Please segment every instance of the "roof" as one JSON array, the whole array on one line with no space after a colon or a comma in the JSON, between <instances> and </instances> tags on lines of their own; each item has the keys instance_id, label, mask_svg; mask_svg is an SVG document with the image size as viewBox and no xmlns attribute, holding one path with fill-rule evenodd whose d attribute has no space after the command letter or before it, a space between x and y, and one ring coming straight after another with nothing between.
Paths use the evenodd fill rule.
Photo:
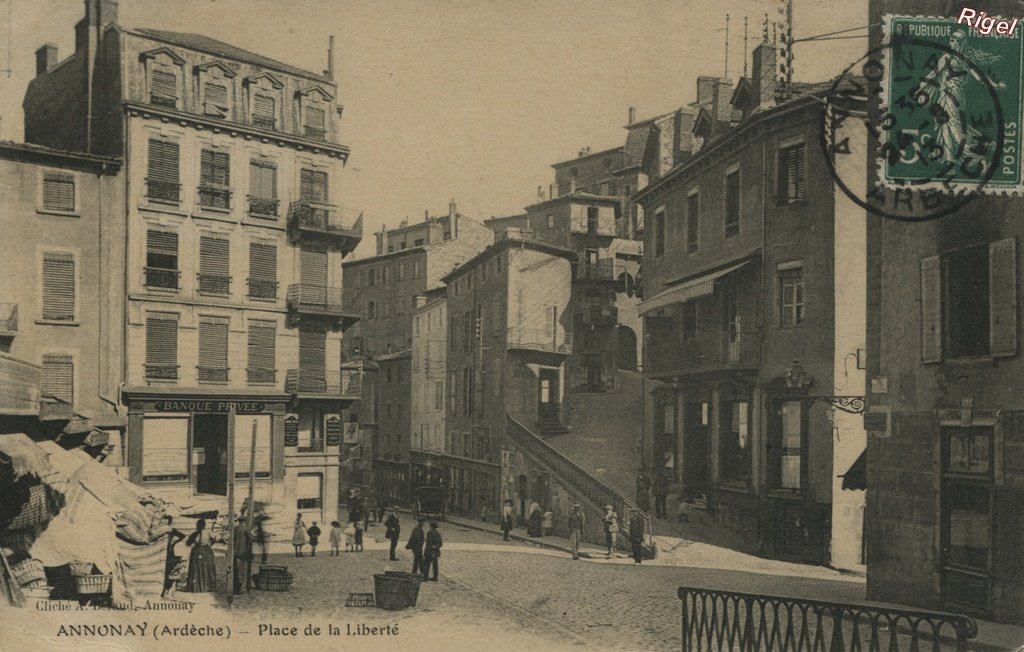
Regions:
<instances>
[{"instance_id":1,"label":"roof","mask_svg":"<svg viewBox=\"0 0 1024 652\"><path fill-rule=\"evenodd\" d=\"M602 195L595 194L577 191L565 194L558 197L535 203L526 207L527 210L534 208L551 204L574 200L593 202L602 202L617 205L621 204L621 198L616 196Z\"/></svg>"},{"instance_id":2,"label":"roof","mask_svg":"<svg viewBox=\"0 0 1024 652\"><path fill-rule=\"evenodd\" d=\"M123 162L120 158L102 156L81 152L57 149L35 144L9 141L0 141L0 158L11 160L29 162L41 162L61 159L65 162L77 163L83 166L105 169L111 167L115 173L120 168Z\"/></svg>"},{"instance_id":3,"label":"roof","mask_svg":"<svg viewBox=\"0 0 1024 652\"><path fill-rule=\"evenodd\" d=\"M342 268L354 267L365 264L380 262L382 260L387 260L409 254L416 253L426 253L428 245L419 245L364 258L342 261Z\"/></svg>"},{"instance_id":4,"label":"roof","mask_svg":"<svg viewBox=\"0 0 1024 652\"><path fill-rule=\"evenodd\" d=\"M423 227L423 226L432 222L440 222L450 220L450 214L445 214L440 216L431 216L422 221L409 223L390 229L386 229L385 232L388 235L394 234ZM457 220L467 220L472 218L460 213L456 213Z\"/></svg>"},{"instance_id":5,"label":"roof","mask_svg":"<svg viewBox=\"0 0 1024 652\"><path fill-rule=\"evenodd\" d=\"M552 164L551 167L556 168L567 166L577 162L581 160L620 152L624 150L623 145L615 147L597 152L587 154Z\"/></svg>"},{"instance_id":6,"label":"roof","mask_svg":"<svg viewBox=\"0 0 1024 652\"><path fill-rule=\"evenodd\" d=\"M576 253L570 250L535 241L512 238L506 238L491 245L441 278L441 282L447 283L463 274L483 260L513 247L533 250L568 259L571 263L576 261Z\"/></svg>"},{"instance_id":7,"label":"roof","mask_svg":"<svg viewBox=\"0 0 1024 652\"><path fill-rule=\"evenodd\" d=\"M321 74L298 68L201 34L177 32L144 28L139 28L128 31L183 47L252 64L261 67L274 69L282 72L332 83L332 81Z\"/></svg>"}]
</instances>

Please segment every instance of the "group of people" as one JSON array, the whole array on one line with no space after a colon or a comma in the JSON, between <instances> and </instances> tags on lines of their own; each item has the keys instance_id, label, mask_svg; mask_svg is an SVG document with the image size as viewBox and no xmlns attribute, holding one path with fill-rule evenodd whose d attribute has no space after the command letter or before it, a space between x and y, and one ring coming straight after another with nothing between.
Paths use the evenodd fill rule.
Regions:
<instances>
[{"instance_id":1,"label":"group of people","mask_svg":"<svg viewBox=\"0 0 1024 652\"><path fill-rule=\"evenodd\" d=\"M654 495L654 517L663 519L668 516L667 505L667 499L671 489L670 480L665 473L660 472L655 474L653 482L647 475L645 470L641 469L636 479L636 504L644 512L651 512L651 506L650 495Z\"/></svg>"},{"instance_id":2,"label":"group of people","mask_svg":"<svg viewBox=\"0 0 1024 652\"><path fill-rule=\"evenodd\" d=\"M195 593L211 592L217 590L217 574L212 545L215 538L205 518L198 518L193 532L187 535L172 526L172 520L169 516L167 520L170 529L168 540L162 597L175 598L178 581L185 575L185 591ZM251 566L253 559L253 543L263 543L261 555L263 563L267 560L266 537L263 527L264 517L254 517L252 529L248 524L248 516L243 513L236 520L232 533L232 542L234 553L233 591L240 594L244 581L247 591L251 586ZM190 549L187 562L176 553L175 546L183 540Z\"/></svg>"}]
</instances>

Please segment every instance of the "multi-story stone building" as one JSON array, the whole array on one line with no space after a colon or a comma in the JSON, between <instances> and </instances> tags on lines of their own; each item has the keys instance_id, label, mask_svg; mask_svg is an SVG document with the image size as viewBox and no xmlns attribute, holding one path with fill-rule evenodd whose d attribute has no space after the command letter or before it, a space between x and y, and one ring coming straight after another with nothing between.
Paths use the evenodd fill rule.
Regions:
<instances>
[{"instance_id":1,"label":"multi-story stone building","mask_svg":"<svg viewBox=\"0 0 1024 652\"><path fill-rule=\"evenodd\" d=\"M413 489L424 486L444 486L444 455L446 451L446 413L444 408L447 344L446 335L448 322L446 292L442 289L420 299L421 305L414 309L412 316L411 376L412 380L410 456L411 469L410 480Z\"/></svg>"},{"instance_id":2,"label":"multi-story stone building","mask_svg":"<svg viewBox=\"0 0 1024 652\"><path fill-rule=\"evenodd\" d=\"M724 111L721 97L698 109L691 132L693 148L637 195L647 217L644 252L645 376L671 384L659 391L653 436L652 466L678 480L683 495L707 498L708 509L726 524L760 542L764 553L847 568L862 568L863 491L842 490L842 477L864 449L865 435L859 412L863 405L865 211L833 189L819 143L821 100L830 85L794 84L790 95L775 92L775 49L765 41L753 53L753 78L741 80Z\"/></svg>"},{"instance_id":3,"label":"multi-story stone building","mask_svg":"<svg viewBox=\"0 0 1024 652\"><path fill-rule=\"evenodd\" d=\"M341 368L341 332L358 319L342 303L341 259L361 241L361 214L342 208L342 170L350 150L339 142L339 104L332 74L305 71L204 36L119 26L115 0L88 0L86 17L76 25L76 52L59 63L51 45L40 49L41 69L25 95L27 141L125 158L125 355L123 400L129 411L127 462L131 479L179 501L221 508L230 481L247 478L254 436L256 498L289 513L298 510L319 521L336 513L342 409L359 395L359 370ZM234 451L227 450L231 431L236 435ZM235 478L229 478L229 459L234 462Z\"/></svg>"},{"instance_id":4,"label":"multi-story stone building","mask_svg":"<svg viewBox=\"0 0 1024 652\"><path fill-rule=\"evenodd\" d=\"M0 296L0 433L23 432L36 439L54 439L68 447L83 445L97 453L108 451L107 464L123 465L123 434L128 421L117 403L123 360L123 267L123 179L120 159L56 150L41 146L0 142L0 190L5 212L0 239L6 273Z\"/></svg>"}]
</instances>

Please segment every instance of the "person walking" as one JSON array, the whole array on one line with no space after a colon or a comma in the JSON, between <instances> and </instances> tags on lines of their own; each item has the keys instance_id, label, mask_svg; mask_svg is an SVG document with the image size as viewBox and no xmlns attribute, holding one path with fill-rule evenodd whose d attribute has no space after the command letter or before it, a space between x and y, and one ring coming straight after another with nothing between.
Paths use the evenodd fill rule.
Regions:
<instances>
[{"instance_id":1,"label":"person walking","mask_svg":"<svg viewBox=\"0 0 1024 652\"><path fill-rule=\"evenodd\" d=\"M302 557L302 549L306 542L306 528L301 513L297 513L293 528L293 533L292 544L295 550L295 557Z\"/></svg>"},{"instance_id":2,"label":"person walking","mask_svg":"<svg viewBox=\"0 0 1024 652\"><path fill-rule=\"evenodd\" d=\"M363 551L364 521L357 521L353 524L355 528L355 551L359 552Z\"/></svg>"},{"instance_id":3,"label":"person walking","mask_svg":"<svg viewBox=\"0 0 1024 652\"><path fill-rule=\"evenodd\" d=\"M312 525L307 531L307 534L309 538L309 544L311 548L311 556L316 557L316 550L321 533L321 530L318 526L315 520Z\"/></svg>"},{"instance_id":4,"label":"person walking","mask_svg":"<svg viewBox=\"0 0 1024 652\"><path fill-rule=\"evenodd\" d=\"M582 505L576 502L572 507L572 512L569 518L570 539L572 550L572 557L575 561L579 559L579 549L585 525L585 514L582 509Z\"/></svg>"},{"instance_id":5,"label":"person walking","mask_svg":"<svg viewBox=\"0 0 1024 652\"><path fill-rule=\"evenodd\" d=\"M650 479L647 475L645 469L641 468L636 479L636 501L639 508L645 512L650 512L651 505L650 500L650 491L652 484Z\"/></svg>"},{"instance_id":6,"label":"person walking","mask_svg":"<svg viewBox=\"0 0 1024 652\"><path fill-rule=\"evenodd\" d=\"M658 518L667 518L667 496L669 492L669 480L664 472L659 472L655 477L652 490L655 498L655 516Z\"/></svg>"},{"instance_id":7,"label":"person walking","mask_svg":"<svg viewBox=\"0 0 1024 652\"><path fill-rule=\"evenodd\" d=\"M201 518L197 521L195 531L186 539L186 544L191 547L188 572L185 590L189 592L211 592L216 590L216 570L212 548L210 531L206 529L206 520Z\"/></svg>"},{"instance_id":8,"label":"person walking","mask_svg":"<svg viewBox=\"0 0 1024 652\"><path fill-rule=\"evenodd\" d=\"M542 534L542 511L538 502L534 500L530 503L527 522L527 534L531 537L540 537Z\"/></svg>"},{"instance_id":9,"label":"person walking","mask_svg":"<svg viewBox=\"0 0 1024 652\"><path fill-rule=\"evenodd\" d=\"M331 529L329 535L329 541L331 548L331 556L339 556L340 552L341 539L343 534L339 521L331 521Z\"/></svg>"},{"instance_id":10,"label":"person walking","mask_svg":"<svg viewBox=\"0 0 1024 652\"><path fill-rule=\"evenodd\" d=\"M632 554L636 565L642 563L642 547L645 525L643 516L639 510L633 510L629 524L629 539L631 544Z\"/></svg>"},{"instance_id":11,"label":"person walking","mask_svg":"<svg viewBox=\"0 0 1024 652\"><path fill-rule=\"evenodd\" d=\"M438 560L441 554L441 548L443 544L442 537L438 529L438 523L435 521L430 521L429 525L430 529L426 535L426 543L423 555L422 568L423 580L438 581ZM431 566L433 571L433 577L429 577Z\"/></svg>"},{"instance_id":12,"label":"person walking","mask_svg":"<svg viewBox=\"0 0 1024 652\"><path fill-rule=\"evenodd\" d=\"M502 510L501 525L504 541L509 541L509 534L513 526L513 504L512 500L508 499L504 501Z\"/></svg>"},{"instance_id":13,"label":"person walking","mask_svg":"<svg viewBox=\"0 0 1024 652\"><path fill-rule=\"evenodd\" d=\"M238 516L232 534L232 541L234 554L233 575L233 593L238 594L242 593L243 579L245 577L245 586L246 592L250 592L252 583L252 559L253 553L251 532L246 525L247 516Z\"/></svg>"},{"instance_id":14,"label":"person walking","mask_svg":"<svg viewBox=\"0 0 1024 652\"><path fill-rule=\"evenodd\" d=\"M606 558L612 558L616 538L619 532L619 528L617 516L612 505L605 505L605 513L602 519L605 538L605 544L607 548Z\"/></svg>"},{"instance_id":15,"label":"person walking","mask_svg":"<svg viewBox=\"0 0 1024 652\"><path fill-rule=\"evenodd\" d=\"M423 572L423 568L424 564L423 557L425 538L423 527L425 519L417 518L417 524L413 529L405 548L412 551L414 557L412 573Z\"/></svg>"},{"instance_id":16,"label":"person walking","mask_svg":"<svg viewBox=\"0 0 1024 652\"><path fill-rule=\"evenodd\" d=\"M389 561L397 561L396 549L399 539L401 530L400 521L396 510L393 508L391 513L384 523L386 528L386 537L390 542Z\"/></svg>"}]
</instances>

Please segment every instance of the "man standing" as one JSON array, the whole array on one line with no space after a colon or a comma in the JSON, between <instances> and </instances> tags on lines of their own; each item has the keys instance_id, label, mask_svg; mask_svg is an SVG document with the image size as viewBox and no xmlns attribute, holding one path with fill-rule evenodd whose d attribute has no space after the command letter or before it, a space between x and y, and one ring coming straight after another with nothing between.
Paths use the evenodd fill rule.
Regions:
<instances>
[{"instance_id":1,"label":"man standing","mask_svg":"<svg viewBox=\"0 0 1024 652\"><path fill-rule=\"evenodd\" d=\"M423 557L425 538L423 528L424 518L417 518L417 524L413 529L405 548L411 550L414 556L412 573L425 572L425 567Z\"/></svg>"},{"instance_id":2,"label":"man standing","mask_svg":"<svg viewBox=\"0 0 1024 652\"><path fill-rule=\"evenodd\" d=\"M636 501L639 508L645 512L650 512L650 500L649 491L651 487L651 481L642 467L636 479Z\"/></svg>"},{"instance_id":3,"label":"man standing","mask_svg":"<svg viewBox=\"0 0 1024 652\"><path fill-rule=\"evenodd\" d=\"M245 577L246 592L251 591L252 543L251 533L246 526L246 516L239 516L236 521L232 534L234 555L233 576L233 590L236 595L242 593L242 582Z\"/></svg>"},{"instance_id":4,"label":"man standing","mask_svg":"<svg viewBox=\"0 0 1024 652\"><path fill-rule=\"evenodd\" d=\"M443 541L436 521L430 521L429 525L430 529L426 535L426 545L423 554L422 568L423 580L438 581L438 561ZM433 570L433 577L429 577L431 566Z\"/></svg>"},{"instance_id":5,"label":"man standing","mask_svg":"<svg viewBox=\"0 0 1024 652\"><path fill-rule=\"evenodd\" d=\"M513 504L511 500L508 499L503 502L501 527L503 532L503 541L509 541L509 533L513 526Z\"/></svg>"},{"instance_id":6,"label":"man standing","mask_svg":"<svg viewBox=\"0 0 1024 652\"><path fill-rule=\"evenodd\" d=\"M572 505L572 512L569 518L570 539L572 550L572 558L576 561L579 557L579 548L585 525L585 516L581 504L577 503Z\"/></svg>"},{"instance_id":7,"label":"man standing","mask_svg":"<svg viewBox=\"0 0 1024 652\"><path fill-rule=\"evenodd\" d=\"M655 514L657 518L666 518L667 514L667 496L669 492L669 481L664 472L659 472L655 477L653 485L653 492L655 499Z\"/></svg>"},{"instance_id":8,"label":"man standing","mask_svg":"<svg viewBox=\"0 0 1024 652\"><path fill-rule=\"evenodd\" d=\"M636 564L641 564L642 556L642 545L644 533L644 519L639 510L633 510L629 524L629 537L632 550L632 554Z\"/></svg>"},{"instance_id":9,"label":"man standing","mask_svg":"<svg viewBox=\"0 0 1024 652\"><path fill-rule=\"evenodd\" d=\"M393 508L385 523L386 529L386 538L390 540L390 550L389 559L392 561L397 561L396 548L400 534L400 522L396 510Z\"/></svg>"}]
</instances>

